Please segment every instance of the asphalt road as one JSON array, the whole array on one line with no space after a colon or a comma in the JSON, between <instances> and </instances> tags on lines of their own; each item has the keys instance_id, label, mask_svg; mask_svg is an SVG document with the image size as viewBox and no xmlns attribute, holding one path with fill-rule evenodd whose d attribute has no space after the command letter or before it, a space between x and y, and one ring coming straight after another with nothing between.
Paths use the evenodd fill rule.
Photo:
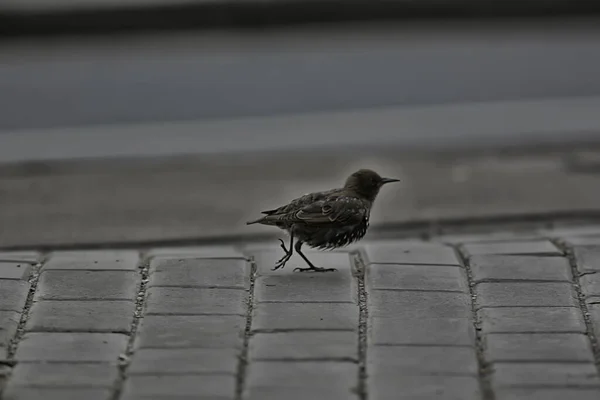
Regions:
<instances>
[{"instance_id":1,"label":"asphalt road","mask_svg":"<svg viewBox=\"0 0 600 400\"><path fill-rule=\"evenodd\" d=\"M511 25L492 24L409 26L390 28L347 27L334 30L312 29L282 31L144 35L129 37L60 39L3 43L0 48L0 138L13 135L9 142L14 143L17 132L36 130L36 134L25 138L20 147L41 149L55 142L45 130L53 127L55 133L67 127L75 127L78 132L102 136L104 127L137 124L160 126L159 122L192 121L204 124L211 120L228 121L246 117L284 116L289 115L391 109L416 109L431 106L557 99L600 95L600 31L598 21L579 23L558 21L554 23ZM238 150L261 147L257 141L266 140L249 132L238 132L233 139ZM216 148L209 133L199 130L190 140L195 147ZM340 135L339 129L331 129L306 137L306 143L317 143L326 136L330 142ZM104 155L120 148L118 137L106 135ZM411 136L389 129L388 139L400 145ZM159 149L168 140L169 131L153 145ZM282 121L281 142L286 143L286 123ZM65 152L76 153L83 150L64 144ZM17 154L11 151L13 159L26 159L29 153ZM422 144L434 143L435 138L423 136ZM472 140L458 132L456 142ZM437 129L441 132L450 127L445 121ZM507 117L506 131L513 129ZM478 117L467 113L465 119ZM0 140L0 147L10 145Z\"/></svg>"}]
</instances>

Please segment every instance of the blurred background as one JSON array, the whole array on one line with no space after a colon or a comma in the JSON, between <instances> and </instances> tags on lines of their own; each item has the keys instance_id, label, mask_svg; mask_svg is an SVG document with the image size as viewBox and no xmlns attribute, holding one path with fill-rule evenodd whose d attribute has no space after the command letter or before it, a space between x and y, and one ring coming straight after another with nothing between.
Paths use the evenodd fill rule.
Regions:
<instances>
[{"instance_id":1,"label":"blurred background","mask_svg":"<svg viewBox=\"0 0 600 400\"><path fill-rule=\"evenodd\" d=\"M380 220L402 222L431 218L541 209L568 207L590 208L574 188L561 190L562 196L552 196L560 185L547 183L558 167L547 158L560 152L562 161L592 150L600 138L600 5L592 1L558 0L509 2L465 0L415 1L324 1L66 0L5 0L0 3L0 241L5 246L187 239L253 232L238 226L247 216L306 192L337 185L353 168L370 167L403 178L402 200L387 200ZM503 155L520 151L519 161L502 159L502 168L484 157Z\"/></svg>"}]
</instances>

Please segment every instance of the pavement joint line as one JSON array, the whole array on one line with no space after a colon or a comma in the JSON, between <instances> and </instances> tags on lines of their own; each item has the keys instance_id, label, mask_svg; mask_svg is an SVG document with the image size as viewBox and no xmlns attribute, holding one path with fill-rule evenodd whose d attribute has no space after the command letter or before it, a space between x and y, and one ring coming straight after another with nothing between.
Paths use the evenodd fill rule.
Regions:
<instances>
[{"instance_id":1,"label":"pavement joint line","mask_svg":"<svg viewBox=\"0 0 600 400\"><path fill-rule=\"evenodd\" d=\"M253 334L252 327L252 320L254 309L254 295L256 276L258 267L254 257L251 257L245 262L249 263L249 281L248 294L246 300L247 305L246 312L246 319L242 349L239 358L236 372L235 393L235 400L242 400L243 398L249 361L249 343Z\"/></svg>"},{"instance_id":2,"label":"pavement joint line","mask_svg":"<svg viewBox=\"0 0 600 400\"><path fill-rule=\"evenodd\" d=\"M590 342L592 349L594 360L598 375L600 375L600 346L590 316L590 314L586 300L585 294L583 293L579 279L580 277L574 253L571 246L567 245L558 239L552 239L553 244L564 252L569 262L571 269L573 278L573 282L572 284L577 294L579 305L586 328L586 335Z\"/></svg>"},{"instance_id":3,"label":"pavement joint line","mask_svg":"<svg viewBox=\"0 0 600 400\"><path fill-rule=\"evenodd\" d=\"M475 348L478 366L478 374L482 397L482 400L495 400L495 395L491 384L490 369L491 364L486 361L485 356L485 345L482 332L481 323L478 317L478 308L476 304L477 296L474 289L475 287L473 272L470 265L470 260L461 245L454 245L453 247L457 257L464 266L467 278L470 297L471 299L471 312L472 322L474 326L476 339L476 344Z\"/></svg>"},{"instance_id":4,"label":"pavement joint line","mask_svg":"<svg viewBox=\"0 0 600 400\"><path fill-rule=\"evenodd\" d=\"M113 390L112 400L119 400L125 383L127 370L131 362L131 358L134 354L134 348L136 336L141 321L143 317L146 298L146 292L148 288L149 276L150 258L144 254L140 254L140 260L138 264L138 271L140 275L140 283L138 287L133 318L129 333L129 337L125 353L119 357L119 374Z\"/></svg>"},{"instance_id":5,"label":"pavement joint line","mask_svg":"<svg viewBox=\"0 0 600 400\"><path fill-rule=\"evenodd\" d=\"M18 346L25 333L25 328L33 302L38 283L41 270L48 257L48 254L42 254L39 262L33 265L28 278L30 286L26 301L21 313L21 317L15 334L10 343L7 356L7 362L3 364L11 366L7 379L10 379L10 375L13 369L17 364L15 357ZM4 389L0 386L0 399L2 399L2 394Z\"/></svg>"},{"instance_id":6,"label":"pavement joint line","mask_svg":"<svg viewBox=\"0 0 600 400\"><path fill-rule=\"evenodd\" d=\"M368 295L366 287L365 276L366 265L360 251L351 255L352 267L352 271L357 281L358 301L359 310L358 327L358 369L357 386L356 390L359 400L368 400L367 375L368 377L367 364L368 338Z\"/></svg>"}]
</instances>

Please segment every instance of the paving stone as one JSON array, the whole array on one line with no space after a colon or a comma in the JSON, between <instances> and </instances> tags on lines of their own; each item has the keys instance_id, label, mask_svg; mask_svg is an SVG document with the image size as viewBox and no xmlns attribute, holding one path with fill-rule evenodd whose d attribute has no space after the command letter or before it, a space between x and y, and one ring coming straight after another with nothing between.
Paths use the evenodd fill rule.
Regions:
<instances>
[{"instance_id":1,"label":"paving stone","mask_svg":"<svg viewBox=\"0 0 600 400\"><path fill-rule=\"evenodd\" d=\"M200 247L181 247L159 248L152 249L147 252L147 256L153 258L159 258L182 259L188 258L205 259L236 259L245 260L246 256L241 252L232 246L204 246Z\"/></svg>"},{"instance_id":2,"label":"paving stone","mask_svg":"<svg viewBox=\"0 0 600 400\"><path fill-rule=\"evenodd\" d=\"M183 315L219 314L240 315L246 315L246 302L248 294L245 290L237 289L184 288L168 287L154 287L148 289L147 293L146 310L146 315L158 314Z\"/></svg>"},{"instance_id":3,"label":"paving stone","mask_svg":"<svg viewBox=\"0 0 600 400\"><path fill-rule=\"evenodd\" d=\"M600 386L600 378L594 363L498 363L493 366L492 381L494 386L569 386L589 386L591 385Z\"/></svg>"},{"instance_id":4,"label":"paving stone","mask_svg":"<svg viewBox=\"0 0 600 400\"><path fill-rule=\"evenodd\" d=\"M478 282L489 280L534 280L539 281L543 280L556 281L572 281L572 275L569 263L566 258L558 257L511 256L497 255L482 255L471 257L470 264L473 275L473 281Z\"/></svg>"},{"instance_id":5,"label":"paving stone","mask_svg":"<svg viewBox=\"0 0 600 400\"><path fill-rule=\"evenodd\" d=\"M600 245L600 235L592 235L590 236L573 236L561 237L560 240L565 244L571 246L591 246Z\"/></svg>"},{"instance_id":6,"label":"paving stone","mask_svg":"<svg viewBox=\"0 0 600 400\"><path fill-rule=\"evenodd\" d=\"M49 388L56 387L112 387L118 377L118 365L109 363L18 363L13 369L9 385L12 386L45 387Z\"/></svg>"},{"instance_id":7,"label":"paving stone","mask_svg":"<svg viewBox=\"0 0 600 400\"><path fill-rule=\"evenodd\" d=\"M433 317L448 318L466 318L471 316L472 312L470 300L470 296L464 293L444 292L425 292L403 291L374 290L369 293L369 315L376 317L417 318L429 318Z\"/></svg>"},{"instance_id":8,"label":"paving stone","mask_svg":"<svg viewBox=\"0 0 600 400\"><path fill-rule=\"evenodd\" d=\"M580 387L576 388L541 388L507 388L496 390L495 400L563 400L567 399L586 400L598 400L600 397L600 388L584 388Z\"/></svg>"},{"instance_id":9,"label":"paving stone","mask_svg":"<svg viewBox=\"0 0 600 400\"><path fill-rule=\"evenodd\" d=\"M356 385L356 381L358 374L358 367L356 363L327 361L323 362L309 361L296 362L254 361L249 364L246 385L247 389L270 388L285 388L292 391L292 389L303 390L308 387L314 390L326 389L335 392L344 391L348 396Z\"/></svg>"},{"instance_id":10,"label":"paving stone","mask_svg":"<svg viewBox=\"0 0 600 400\"><path fill-rule=\"evenodd\" d=\"M15 251L13 252L0 252L0 261L15 262L25 262L31 264L37 264L41 260L41 256L38 252L24 251Z\"/></svg>"},{"instance_id":11,"label":"paving stone","mask_svg":"<svg viewBox=\"0 0 600 400\"><path fill-rule=\"evenodd\" d=\"M350 393L346 388L336 388L332 389L324 387L317 389L311 387L307 387L300 390L290 390L289 388L271 387L261 387L259 388L252 388L246 391L243 397L246 400L305 400L309 399L344 400L358 400L358 395L355 393Z\"/></svg>"},{"instance_id":12,"label":"paving stone","mask_svg":"<svg viewBox=\"0 0 600 400\"><path fill-rule=\"evenodd\" d=\"M70 362L116 362L120 354L125 351L128 339L127 335L112 333L36 333L25 334L17 350L16 357L17 361Z\"/></svg>"},{"instance_id":13,"label":"paving stone","mask_svg":"<svg viewBox=\"0 0 600 400\"><path fill-rule=\"evenodd\" d=\"M481 328L484 333L507 333L530 332L558 332L585 333L587 329L580 309L573 307L503 307L499 308L483 308L479 313L479 319L481 322Z\"/></svg>"},{"instance_id":14,"label":"paving stone","mask_svg":"<svg viewBox=\"0 0 600 400\"><path fill-rule=\"evenodd\" d=\"M307 330L311 329L316 330L356 330L358 326L359 312L358 305L346 303L259 303L254 306L252 326L253 330L291 330L296 329Z\"/></svg>"},{"instance_id":15,"label":"paving stone","mask_svg":"<svg viewBox=\"0 0 600 400\"><path fill-rule=\"evenodd\" d=\"M404 290L426 290L455 291L468 292L469 290L467 278L463 268L448 266L412 265L370 264L367 270L367 280L370 288L375 289Z\"/></svg>"},{"instance_id":16,"label":"paving stone","mask_svg":"<svg viewBox=\"0 0 600 400\"><path fill-rule=\"evenodd\" d=\"M110 400L112 395L112 390L104 388L33 388L12 386L3 393L3 400L80 400L84 399L89 400Z\"/></svg>"},{"instance_id":17,"label":"paving stone","mask_svg":"<svg viewBox=\"0 0 600 400\"><path fill-rule=\"evenodd\" d=\"M123 400L143 398L145 396L170 396L175 399L185 396L189 396L195 398L200 398L204 396L211 398L220 397L233 399L235 394L236 377L233 375L214 375L158 375L154 376L150 375L137 375L129 377L125 383L121 399Z\"/></svg>"},{"instance_id":18,"label":"paving stone","mask_svg":"<svg viewBox=\"0 0 600 400\"><path fill-rule=\"evenodd\" d=\"M139 275L135 272L131 271L84 271L52 270L50 271L43 271L40 276L36 293L34 298L36 301L43 300L136 300Z\"/></svg>"},{"instance_id":19,"label":"paving stone","mask_svg":"<svg viewBox=\"0 0 600 400\"><path fill-rule=\"evenodd\" d=\"M121 270L136 271L139 263L139 253L135 251L128 251L101 250L97 251L69 251L52 253L44 266L44 270Z\"/></svg>"},{"instance_id":20,"label":"paving stone","mask_svg":"<svg viewBox=\"0 0 600 400\"><path fill-rule=\"evenodd\" d=\"M575 307L579 305L578 297L573 287L570 283L556 282L545 282L541 283L535 282L484 282L479 284L475 287L477 297L476 302L477 308L486 307L504 307L527 306L566 307Z\"/></svg>"},{"instance_id":21,"label":"paving stone","mask_svg":"<svg viewBox=\"0 0 600 400\"><path fill-rule=\"evenodd\" d=\"M577 246L573 248L573 253L575 257L578 270L583 272L590 271L600 271L600 246Z\"/></svg>"},{"instance_id":22,"label":"paving stone","mask_svg":"<svg viewBox=\"0 0 600 400\"><path fill-rule=\"evenodd\" d=\"M580 277L579 281L583 292L587 296L600 296L600 272L592 274L587 274Z\"/></svg>"},{"instance_id":23,"label":"paving stone","mask_svg":"<svg viewBox=\"0 0 600 400\"><path fill-rule=\"evenodd\" d=\"M149 287L156 286L197 287L226 287L245 288L249 287L249 279L250 269L248 264L245 260L239 259L185 259L178 258L174 259L153 259L150 265L150 276Z\"/></svg>"},{"instance_id":24,"label":"paving stone","mask_svg":"<svg viewBox=\"0 0 600 400\"><path fill-rule=\"evenodd\" d=\"M136 340L136 347L141 348L147 347L158 348L232 348L239 347L242 343L246 322L244 317L238 316L212 316L206 315L192 316L150 315L144 317L140 325L138 336Z\"/></svg>"},{"instance_id":25,"label":"paving stone","mask_svg":"<svg viewBox=\"0 0 600 400\"><path fill-rule=\"evenodd\" d=\"M26 331L53 331L76 332L109 332L130 333L135 307L135 303L131 301L59 301L43 300L33 304L30 311L30 315L26 325Z\"/></svg>"},{"instance_id":26,"label":"paving stone","mask_svg":"<svg viewBox=\"0 0 600 400\"><path fill-rule=\"evenodd\" d=\"M28 263L22 262L18 263L8 262L0 262L0 279L6 279L27 280L29 276L32 269L32 265Z\"/></svg>"},{"instance_id":27,"label":"paving stone","mask_svg":"<svg viewBox=\"0 0 600 400\"><path fill-rule=\"evenodd\" d=\"M304 302L308 303L317 302L347 302L351 303L355 302L356 294L355 284L351 276L348 274L334 272L325 274L313 274L307 273L290 275L270 276L258 277L255 282L255 300L258 302Z\"/></svg>"},{"instance_id":28,"label":"paving stone","mask_svg":"<svg viewBox=\"0 0 600 400\"><path fill-rule=\"evenodd\" d=\"M15 335L19 322L20 322L21 314L14 311L0 311L0 347L6 347Z\"/></svg>"},{"instance_id":29,"label":"paving stone","mask_svg":"<svg viewBox=\"0 0 600 400\"><path fill-rule=\"evenodd\" d=\"M540 231L544 234L549 237L555 238L559 238L569 236L583 236L600 234L600 225L593 225L583 226L580 225L576 226L557 226L552 229Z\"/></svg>"},{"instance_id":30,"label":"paving stone","mask_svg":"<svg viewBox=\"0 0 600 400\"><path fill-rule=\"evenodd\" d=\"M377 243L366 245L364 248L367 264L411 264L418 265L422 264L435 265L445 265L456 266L461 265L454 250L450 247L438 244L404 244L400 242L396 243L393 242L389 243Z\"/></svg>"},{"instance_id":31,"label":"paving stone","mask_svg":"<svg viewBox=\"0 0 600 400\"><path fill-rule=\"evenodd\" d=\"M237 370L239 350L231 349L152 349L138 349L135 353L131 363L127 371L128 375L150 375L173 374L201 374L210 373L235 374Z\"/></svg>"},{"instance_id":32,"label":"paving stone","mask_svg":"<svg viewBox=\"0 0 600 400\"><path fill-rule=\"evenodd\" d=\"M538 233L532 232L520 232L498 231L486 232L476 233L443 235L434 238L434 242L439 242L457 245L458 244L472 243L489 242L493 242L525 240L528 241L535 240L539 240L540 236Z\"/></svg>"},{"instance_id":33,"label":"paving stone","mask_svg":"<svg viewBox=\"0 0 600 400\"><path fill-rule=\"evenodd\" d=\"M370 318L371 329L370 342L375 345L436 345L459 346L469 346L475 344L475 333L473 322L468 318L425 318L414 317L409 319L405 318Z\"/></svg>"},{"instance_id":34,"label":"paving stone","mask_svg":"<svg viewBox=\"0 0 600 400\"><path fill-rule=\"evenodd\" d=\"M486 347L486 356L489 361L527 361L572 362L576 361L583 362L593 362L594 359L589 341L586 336L582 334L560 333L532 333L528 334L488 334L485 339Z\"/></svg>"},{"instance_id":35,"label":"paving stone","mask_svg":"<svg viewBox=\"0 0 600 400\"><path fill-rule=\"evenodd\" d=\"M597 332L600 333L600 302L592 304L588 304L588 310L590 314L590 318L594 329L596 333Z\"/></svg>"},{"instance_id":36,"label":"paving stone","mask_svg":"<svg viewBox=\"0 0 600 400\"><path fill-rule=\"evenodd\" d=\"M370 346L367 353L369 373L375 375L389 373L400 376L415 375L453 375L478 376L478 362L474 347L430 346Z\"/></svg>"},{"instance_id":37,"label":"paving stone","mask_svg":"<svg viewBox=\"0 0 600 400\"><path fill-rule=\"evenodd\" d=\"M543 255L547 256L562 255L562 251L557 248L548 240L538 240L534 241L509 241L478 243L472 243L463 245L463 248L467 255L471 256L487 254L503 254L508 255L512 254L516 255L520 254Z\"/></svg>"},{"instance_id":38,"label":"paving stone","mask_svg":"<svg viewBox=\"0 0 600 400\"><path fill-rule=\"evenodd\" d=\"M369 400L431 400L435 399L446 400L481 400L480 386L477 378L473 377L451 376L401 376L390 373L384 374L370 374L368 378L369 396Z\"/></svg>"},{"instance_id":39,"label":"paving stone","mask_svg":"<svg viewBox=\"0 0 600 400\"><path fill-rule=\"evenodd\" d=\"M12 311L21 312L25 306L30 286L29 282L9 279L0 279L0 311Z\"/></svg>"},{"instance_id":40,"label":"paving stone","mask_svg":"<svg viewBox=\"0 0 600 400\"><path fill-rule=\"evenodd\" d=\"M358 341L358 335L354 332L320 331L315 332L305 331L298 332L266 333L261 333L254 335L250 341L249 352L249 356L251 360L281 360L286 359L295 360L318 359L357 359Z\"/></svg>"}]
</instances>

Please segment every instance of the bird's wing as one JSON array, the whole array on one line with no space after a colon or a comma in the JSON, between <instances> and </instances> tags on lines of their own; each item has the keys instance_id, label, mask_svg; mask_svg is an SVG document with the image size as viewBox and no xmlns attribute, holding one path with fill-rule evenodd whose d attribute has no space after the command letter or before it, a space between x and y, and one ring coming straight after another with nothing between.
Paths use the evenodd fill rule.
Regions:
<instances>
[{"instance_id":1,"label":"bird's wing","mask_svg":"<svg viewBox=\"0 0 600 400\"><path fill-rule=\"evenodd\" d=\"M306 194L295 199L291 201L287 204L277 208L269 210L262 211L261 214L272 215L285 215L298 210L305 206L326 198L337 190L332 190L325 192L318 192Z\"/></svg>"},{"instance_id":2,"label":"bird's wing","mask_svg":"<svg viewBox=\"0 0 600 400\"><path fill-rule=\"evenodd\" d=\"M326 224L351 224L358 223L364 219L368 211L366 205L360 200L356 198L344 196L331 197L312 203L293 213L290 219L294 222L301 222L309 225Z\"/></svg>"}]
</instances>

